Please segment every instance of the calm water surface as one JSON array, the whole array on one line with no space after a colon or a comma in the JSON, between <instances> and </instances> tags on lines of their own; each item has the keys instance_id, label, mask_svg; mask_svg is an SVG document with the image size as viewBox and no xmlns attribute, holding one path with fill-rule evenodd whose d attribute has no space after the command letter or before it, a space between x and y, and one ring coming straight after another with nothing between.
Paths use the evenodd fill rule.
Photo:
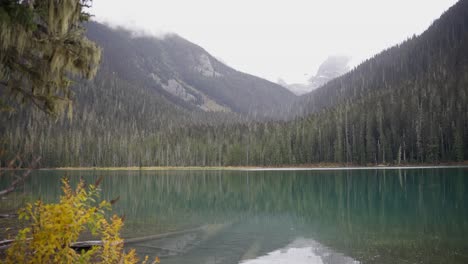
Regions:
<instances>
[{"instance_id":1,"label":"calm water surface","mask_svg":"<svg viewBox=\"0 0 468 264\"><path fill-rule=\"evenodd\" d=\"M118 214L127 216L123 233L124 238L138 238L176 231L167 237L131 243L127 247L137 248L139 255L160 256L163 263L241 263L245 264L302 263L468 263L468 168L463 168L418 169L295 171L155 171L130 172L116 171L109 172L95 171L38 171L25 184L23 190L11 197L23 197L27 195L49 201L55 201L60 194L60 178L66 174L75 184L82 176L87 182L93 182L102 175L103 198L110 199L121 196L113 211ZM4 187L9 179L0 177L0 185Z\"/></svg>"}]
</instances>

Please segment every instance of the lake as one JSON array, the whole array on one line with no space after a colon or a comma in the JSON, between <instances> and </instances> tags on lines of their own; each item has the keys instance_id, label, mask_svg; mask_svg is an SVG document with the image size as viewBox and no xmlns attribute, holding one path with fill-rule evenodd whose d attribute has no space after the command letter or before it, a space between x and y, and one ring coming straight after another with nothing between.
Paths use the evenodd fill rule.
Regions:
<instances>
[{"instance_id":1,"label":"lake","mask_svg":"<svg viewBox=\"0 0 468 264\"><path fill-rule=\"evenodd\" d=\"M5 203L26 197L39 198L48 201L55 201L60 194L60 178L67 175L74 184L82 177L91 184L101 176L105 177L101 185L103 198L110 199L121 196L114 208L114 212L125 217L125 226L121 236L135 241L125 246L136 249L140 256L161 256L161 263L231 263L254 264L291 263L328 263L332 264L365 263L468 263L468 168L372 169L287 170L199 171L35 171L20 190L0 202ZM0 177L0 186L5 186L10 179L6 177Z\"/></svg>"}]
</instances>

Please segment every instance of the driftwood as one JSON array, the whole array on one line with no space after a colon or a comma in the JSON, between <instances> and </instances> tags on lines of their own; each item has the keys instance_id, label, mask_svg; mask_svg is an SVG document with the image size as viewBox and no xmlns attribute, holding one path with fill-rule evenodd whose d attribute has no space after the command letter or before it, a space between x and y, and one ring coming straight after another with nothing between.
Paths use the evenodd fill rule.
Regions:
<instances>
[{"instance_id":1,"label":"driftwood","mask_svg":"<svg viewBox=\"0 0 468 264\"><path fill-rule=\"evenodd\" d=\"M71 244L70 247L71 248L78 252L83 251L81 250L87 251L91 249L93 247L98 246L96 247L101 247L103 244L103 242L99 240L94 240L90 241L84 241L76 242Z\"/></svg>"},{"instance_id":2,"label":"driftwood","mask_svg":"<svg viewBox=\"0 0 468 264\"><path fill-rule=\"evenodd\" d=\"M2 240L4 241L0 241L0 250L3 250L8 248L14 241L15 240Z\"/></svg>"},{"instance_id":3,"label":"driftwood","mask_svg":"<svg viewBox=\"0 0 468 264\"><path fill-rule=\"evenodd\" d=\"M184 234L202 230L206 227L204 226L196 228L183 230L148 236L126 239L123 240L123 243L126 244L138 243L148 241L155 240L172 236ZM90 250L94 246L102 246L103 242L99 240L91 240L89 241L82 241L76 242L71 244L70 247L76 251L86 250L84 251ZM0 250L4 250L10 247L14 240L10 239L6 240L0 241Z\"/></svg>"},{"instance_id":4,"label":"driftwood","mask_svg":"<svg viewBox=\"0 0 468 264\"><path fill-rule=\"evenodd\" d=\"M0 214L0 219L11 218L17 218L18 216L18 214Z\"/></svg>"},{"instance_id":5,"label":"driftwood","mask_svg":"<svg viewBox=\"0 0 468 264\"><path fill-rule=\"evenodd\" d=\"M71 244L70 247L71 248L77 251L85 250L85 251L89 250L94 246L102 246L102 241L96 240L94 241L86 241L76 242ZM15 240L11 239L7 239L7 240L0 241L0 250L4 250L9 248Z\"/></svg>"}]
</instances>

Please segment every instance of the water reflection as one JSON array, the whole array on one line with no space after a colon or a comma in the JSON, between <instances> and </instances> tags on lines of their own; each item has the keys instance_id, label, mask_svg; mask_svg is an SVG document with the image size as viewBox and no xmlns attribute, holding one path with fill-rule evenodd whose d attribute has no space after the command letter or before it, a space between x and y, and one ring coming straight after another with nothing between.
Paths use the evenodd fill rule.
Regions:
<instances>
[{"instance_id":1,"label":"water reflection","mask_svg":"<svg viewBox=\"0 0 468 264\"><path fill-rule=\"evenodd\" d=\"M240 263L248 255L252 259L271 254L294 244L298 237L306 237L335 252L365 263L385 263L408 262L433 263L468 263L468 246L465 240L468 235L468 172L466 168L447 169L311 171L156 171L130 172L66 172L76 182L81 176L91 183L103 174L104 180L102 185L104 198L110 199L120 195L120 200L115 209L117 213L126 215L125 237L137 237L173 231L200 228L198 232L132 245L145 254L165 256L164 263ZM59 179L65 172L40 171L28 180L24 189L45 200L54 200L60 194ZM6 179L0 179L0 184L6 184Z\"/></svg>"},{"instance_id":2,"label":"water reflection","mask_svg":"<svg viewBox=\"0 0 468 264\"><path fill-rule=\"evenodd\" d=\"M340 253L338 253L322 245L313 239L298 238L285 247L274 251L254 259L241 261L241 264L266 264L283 263L306 264L358 264L359 262Z\"/></svg>"}]
</instances>

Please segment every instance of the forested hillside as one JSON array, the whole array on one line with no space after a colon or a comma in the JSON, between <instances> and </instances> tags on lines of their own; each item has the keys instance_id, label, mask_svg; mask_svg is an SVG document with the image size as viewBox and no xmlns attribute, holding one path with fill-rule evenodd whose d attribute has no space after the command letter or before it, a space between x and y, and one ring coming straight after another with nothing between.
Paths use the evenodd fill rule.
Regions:
<instances>
[{"instance_id":1,"label":"forested hillside","mask_svg":"<svg viewBox=\"0 0 468 264\"><path fill-rule=\"evenodd\" d=\"M468 155L468 109L467 105L468 81L468 1L462 0L451 8L426 31L420 37L415 37L385 51L368 60L344 76L336 79L302 98L301 105L304 116L293 121L281 123L255 124L222 129L218 128L202 134L207 146L218 145L221 154L215 155L211 164L260 165L300 164L323 162L330 162L362 164L395 163L433 163L465 160ZM184 135L173 142L180 142L188 136Z\"/></svg>"},{"instance_id":2,"label":"forested hillside","mask_svg":"<svg viewBox=\"0 0 468 264\"><path fill-rule=\"evenodd\" d=\"M331 82L302 99L304 116L288 122L253 123L241 125L191 127L165 137L169 156L155 156L156 163L162 165L263 165L304 164L322 162L365 164L391 163L396 164L409 163L461 161L468 157L468 109L467 104L468 82L468 0L459 2L449 10L424 33L371 58L346 75Z\"/></svg>"},{"instance_id":3,"label":"forested hillside","mask_svg":"<svg viewBox=\"0 0 468 264\"><path fill-rule=\"evenodd\" d=\"M300 98L294 110L298 115L294 120L262 122L263 117L272 118L286 112L294 98L288 91L278 90L273 93L269 82L236 71L222 64L199 48L176 36L163 39L141 38L132 39L127 31L112 31L101 25L93 24L88 28L90 37L103 47L103 64L95 80L91 82L78 82L76 89L75 117L72 121L62 117L57 123L37 113L23 111L11 116L1 115L2 146L16 153L28 153L42 156L42 166L147 166L170 165L174 166L267 165L287 165L329 162L364 164L462 161L468 157L468 109L467 104L468 82L468 0L461 0L451 8L425 32L383 52L366 61L345 75ZM143 50L154 50L147 54Z\"/></svg>"},{"instance_id":4,"label":"forested hillside","mask_svg":"<svg viewBox=\"0 0 468 264\"><path fill-rule=\"evenodd\" d=\"M295 96L286 89L276 84L260 78L239 72L220 62L203 49L177 35L167 35L159 37L139 36L127 30L121 29L112 29L107 26L96 23L87 23L87 36L103 48L103 57L101 69L117 76L135 86L153 89L155 93L160 94L175 104L191 110L196 109L214 112L228 111L251 116L255 118L276 118L289 110Z\"/></svg>"},{"instance_id":5,"label":"forested hillside","mask_svg":"<svg viewBox=\"0 0 468 264\"><path fill-rule=\"evenodd\" d=\"M83 81L76 83L76 90L73 120L64 115L57 119L48 116L34 108L26 108L10 115L1 115L1 138L2 149L15 150L8 155L23 154L41 156L43 166L60 166L64 164L86 165L105 164L104 159L112 160L113 164L133 164L137 161L134 155L141 152L140 143L145 142L148 137L169 131L179 130L184 127L203 123L218 124L234 122L242 122L243 118L232 113L220 112L207 112L195 109L190 111L169 101L163 96L146 87L137 87L113 74L105 74L101 71L93 81Z\"/></svg>"},{"instance_id":6,"label":"forested hillside","mask_svg":"<svg viewBox=\"0 0 468 264\"><path fill-rule=\"evenodd\" d=\"M336 135L329 142L333 155L328 155L327 161L333 156L339 161L393 162L401 160L423 162L430 162L444 160L462 160L468 156L466 145L468 138L467 130L468 126L467 103L468 79L468 1L462 0L450 9L427 30L420 36L414 37L371 58L347 74L330 82L320 89L312 92L303 98L303 110L305 114L312 113L328 108L324 115L330 117L328 122L335 123L323 126L319 122L316 127L333 129L324 134ZM323 114L314 114L307 120L320 120Z\"/></svg>"},{"instance_id":7,"label":"forested hillside","mask_svg":"<svg viewBox=\"0 0 468 264\"><path fill-rule=\"evenodd\" d=\"M87 36L101 46L103 56L100 68L93 81L77 80L73 86L74 95L73 120L63 116L57 119L48 116L32 107L19 110L11 114L4 112L0 114L0 143L9 153L1 158L3 162L17 154L42 156L42 166L81 165L99 165L111 163L115 165L135 164L141 160L141 144L146 144L147 138L162 134L166 135L190 126L200 124L219 124L244 122L248 119L278 119L287 112L295 96L281 86L253 76L239 72L219 62L201 48L176 35L171 35L164 38L136 37L129 31L121 29L113 29L101 24L90 22L87 26ZM153 162L154 153L145 151L146 164ZM165 144L165 136L161 136L161 141L153 144Z\"/></svg>"}]
</instances>

